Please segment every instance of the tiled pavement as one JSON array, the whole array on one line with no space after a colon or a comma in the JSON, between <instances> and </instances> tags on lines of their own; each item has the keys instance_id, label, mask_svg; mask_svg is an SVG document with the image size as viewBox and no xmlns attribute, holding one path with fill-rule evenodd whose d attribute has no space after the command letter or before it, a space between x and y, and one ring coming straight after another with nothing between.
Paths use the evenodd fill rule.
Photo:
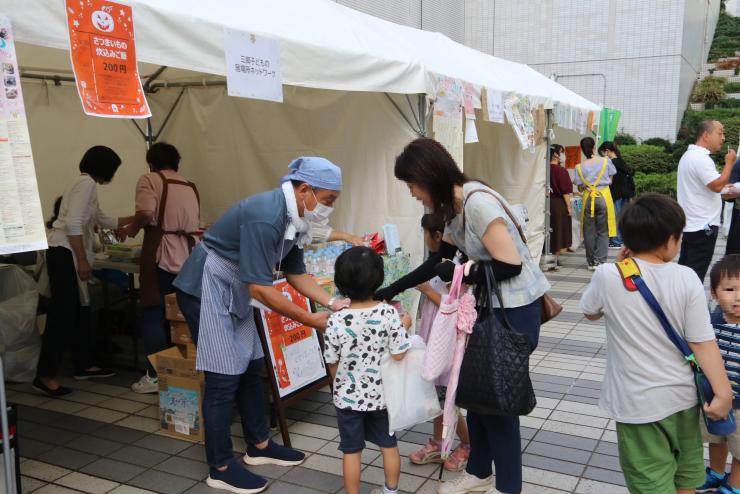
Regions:
<instances>
[{"instance_id":1,"label":"tiled pavement","mask_svg":"<svg viewBox=\"0 0 740 494\"><path fill-rule=\"evenodd\" d=\"M127 388L140 375L120 372L116 377L99 382L64 381L76 391L62 400L51 400L37 394L27 385L9 385L9 400L21 405L19 432L21 440L23 492L42 494L88 493L139 494L148 492L201 494L217 492L204 484L208 472L203 446L158 435L156 395L136 395ZM602 323L586 321L578 310L579 297L589 281L582 252L563 257L563 269L548 276L554 286L550 293L564 306L564 313L542 328L540 343L531 360L532 376L539 406L521 421L525 493L555 493L606 494L627 492L618 462L614 422L604 417L596 405L605 364L605 331ZM300 467L259 467L254 471L271 479L270 494L334 493L342 491L341 462L335 418L329 392L318 392L289 411L291 436L294 446L308 453L307 461ZM398 436L403 461L400 490L428 494L437 492L438 465L415 466L409 463L406 456L426 442L431 432L431 424L422 424ZM383 481L380 453L371 445L363 454L363 493ZM246 450L241 430L235 419L232 429L237 453ZM444 480L456 475L445 472Z\"/></svg>"}]
</instances>

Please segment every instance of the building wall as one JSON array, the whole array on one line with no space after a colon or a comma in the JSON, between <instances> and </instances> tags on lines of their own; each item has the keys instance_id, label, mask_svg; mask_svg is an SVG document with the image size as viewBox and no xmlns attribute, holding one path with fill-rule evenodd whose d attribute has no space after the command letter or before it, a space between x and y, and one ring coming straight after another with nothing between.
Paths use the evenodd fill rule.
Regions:
<instances>
[{"instance_id":1,"label":"building wall","mask_svg":"<svg viewBox=\"0 0 740 494\"><path fill-rule=\"evenodd\" d=\"M465 43L465 6L462 1L454 0L334 0L338 3L362 12L396 23L425 30L439 32L460 43Z\"/></svg>"},{"instance_id":2,"label":"building wall","mask_svg":"<svg viewBox=\"0 0 740 494\"><path fill-rule=\"evenodd\" d=\"M659 137L674 139L692 90L712 39L721 0L385 0L335 0L341 4L393 22L442 33L454 40L495 56L527 64L546 75L557 74L559 82L593 101L622 111L621 129L640 138Z\"/></svg>"}]
</instances>

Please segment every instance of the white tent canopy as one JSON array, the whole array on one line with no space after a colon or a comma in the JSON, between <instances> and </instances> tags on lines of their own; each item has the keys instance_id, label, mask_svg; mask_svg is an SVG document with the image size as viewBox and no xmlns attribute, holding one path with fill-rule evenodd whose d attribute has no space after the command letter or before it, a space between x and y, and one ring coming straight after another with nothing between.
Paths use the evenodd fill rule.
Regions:
<instances>
[{"instance_id":1,"label":"white tent canopy","mask_svg":"<svg viewBox=\"0 0 740 494\"><path fill-rule=\"evenodd\" d=\"M393 160L406 143L418 135L408 108L400 95L435 94L436 73L500 91L514 91L548 107L555 102L594 112L600 108L524 65L497 59L456 43L441 35L396 25L325 0L221 0L205 4L200 0L135 0L124 2L133 5L140 74L162 84L203 82L203 87L161 88L148 96L156 132L179 96L183 95L160 138L178 146L182 155L181 172L200 186L203 220L210 223L238 199L275 186L291 160L300 155L323 155L343 167L346 187L332 222L337 228L353 232L375 231L385 223L397 223L403 245L418 261L423 250L419 220L423 209L393 176ZM91 118L84 115L74 86L24 78L23 87L42 202L48 216L54 199L74 174L83 151L94 144L108 144L120 154L124 162L113 183L100 189L101 205L111 214L132 214L135 181L146 169L141 133L127 120ZM481 143L465 145L464 169L472 176L485 179L512 202L526 204L530 214L531 250L537 255L541 249L544 229L545 145L540 143L534 152L521 150L511 127L482 121L479 114L477 125ZM18 43L18 56L22 74L71 75L64 0L0 0L0 13L10 16ZM205 87L209 81L223 83L225 70L223 28L231 28L279 39L285 100L283 104L227 97L224 87Z\"/></svg>"},{"instance_id":2,"label":"white tent canopy","mask_svg":"<svg viewBox=\"0 0 740 494\"><path fill-rule=\"evenodd\" d=\"M434 94L434 74L441 74L474 84L542 99L548 107L555 101L582 109L599 111L599 107L525 65L493 57L459 44L440 34L397 25L326 0L220 0L206 4L199 0L131 0L134 11L138 58L142 62L220 76L225 76L224 27L266 36L280 41L283 82L290 85L323 89L411 94ZM40 46L68 50L68 38L63 0L1 0L0 10L12 18L18 41Z\"/></svg>"}]
</instances>

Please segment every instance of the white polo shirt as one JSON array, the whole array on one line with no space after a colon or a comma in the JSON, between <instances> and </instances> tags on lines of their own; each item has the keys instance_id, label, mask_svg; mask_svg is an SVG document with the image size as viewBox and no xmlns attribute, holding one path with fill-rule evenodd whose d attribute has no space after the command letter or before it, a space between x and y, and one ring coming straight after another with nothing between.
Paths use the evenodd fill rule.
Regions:
<instances>
[{"instance_id":1,"label":"white polo shirt","mask_svg":"<svg viewBox=\"0 0 740 494\"><path fill-rule=\"evenodd\" d=\"M707 185L720 177L719 173L708 149L692 144L683 155L678 166L677 191L677 198L686 215L686 225L683 232L694 232L703 230L706 225L720 225L722 202L720 194L709 189Z\"/></svg>"}]
</instances>

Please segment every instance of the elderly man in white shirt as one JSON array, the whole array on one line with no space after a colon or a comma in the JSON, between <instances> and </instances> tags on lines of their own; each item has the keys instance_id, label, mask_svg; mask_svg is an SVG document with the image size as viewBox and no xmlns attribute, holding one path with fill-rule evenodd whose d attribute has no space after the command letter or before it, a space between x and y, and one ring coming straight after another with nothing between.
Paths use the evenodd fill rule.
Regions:
<instances>
[{"instance_id":1,"label":"elderly man in white shirt","mask_svg":"<svg viewBox=\"0 0 740 494\"><path fill-rule=\"evenodd\" d=\"M679 263L692 268L703 282L712 259L719 229L722 205L721 192L728 182L736 154L734 150L728 150L725 159L725 166L721 174L709 154L719 151L725 140L723 124L718 121L707 120L700 123L697 132L697 140L695 145L690 145L678 164L677 198L686 215L686 224L684 231Z\"/></svg>"}]
</instances>

